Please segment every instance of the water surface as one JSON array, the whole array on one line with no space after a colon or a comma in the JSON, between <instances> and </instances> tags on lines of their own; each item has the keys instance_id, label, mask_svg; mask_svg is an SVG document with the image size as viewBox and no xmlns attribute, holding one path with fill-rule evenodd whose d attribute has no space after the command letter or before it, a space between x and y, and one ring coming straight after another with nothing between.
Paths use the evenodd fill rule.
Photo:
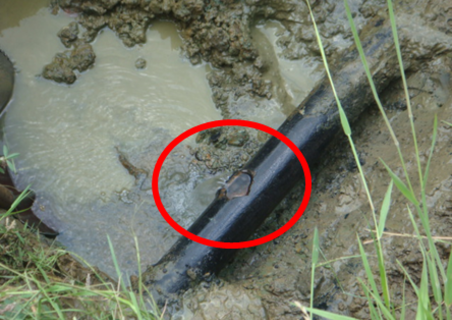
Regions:
<instances>
[{"instance_id":1,"label":"water surface","mask_svg":"<svg viewBox=\"0 0 452 320\"><path fill-rule=\"evenodd\" d=\"M181 41L174 25L166 21L153 24L147 34L148 42L144 45L128 50L110 30L104 30L92 45L97 56L94 68L81 74L75 84L69 86L54 83L39 77L43 66L51 61L54 54L66 50L55 34L74 19L63 12L56 16L50 15L48 8L30 8L27 1L8 1L1 4L16 10L8 11L0 10L0 21L4 21L2 15L16 17L0 25L0 47L14 60L17 72L14 97L6 116L4 131L6 141L12 152L21 153L16 162L18 170L16 181L20 189L30 184L37 195L35 211L47 223L60 231L59 241L86 260L110 273L114 273L106 238L107 232L113 241L121 268L130 273L136 273L136 258L133 235L139 238L143 266L155 262L178 236L163 220L155 207L150 186L150 178L155 161L168 142L186 129L204 122L221 118L214 106L206 77L206 65L194 67L178 52ZM162 174L162 187L196 179L185 164L188 150L181 148L179 154L169 161L170 173ZM118 159L118 151L132 163L148 174L148 179L137 181L124 167ZM185 203L184 197L190 197L189 189L180 193L167 201ZM138 57L147 60L147 68L139 70L134 66Z\"/></svg>"}]
</instances>

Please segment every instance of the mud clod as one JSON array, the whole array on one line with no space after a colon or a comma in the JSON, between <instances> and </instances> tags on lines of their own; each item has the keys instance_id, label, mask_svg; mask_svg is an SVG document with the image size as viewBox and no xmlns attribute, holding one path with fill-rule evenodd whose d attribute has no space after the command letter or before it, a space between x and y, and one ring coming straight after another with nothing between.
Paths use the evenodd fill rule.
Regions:
<instances>
[{"instance_id":1,"label":"mud clod","mask_svg":"<svg viewBox=\"0 0 452 320\"><path fill-rule=\"evenodd\" d=\"M93 49L91 45L82 41L75 44L70 56L72 67L77 70L81 72L85 71L93 65L96 57L94 53Z\"/></svg>"},{"instance_id":2,"label":"mud clod","mask_svg":"<svg viewBox=\"0 0 452 320\"><path fill-rule=\"evenodd\" d=\"M50 64L46 65L43 70L42 75L45 79L52 80L58 83L64 83L71 84L75 82L76 76L73 70L70 60L66 53L57 53Z\"/></svg>"},{"instance_id":3,"label":"mud clod","mask_svg":"<svg viewBox=\"0 0 452 320\"><path fill-rule=\"evenodd\" d=\"M260 131L241 128L229 127L222 127L220 128L210 129L200 132L196 137L196 141L199 145L192 149L191 153L193 154L198 164L206 167L212 173L227 171L236 171L254 154L265 141L259 141L257 137Z\"/></svg>"},{"instance_id":4,"label":"mud clod","mask_svg":"<svg viewBox=\"0 0 452 320\"><path fill-rule=\"evenodd\" d=\"M78 39L79 30L78 28L78 24L75 22L71 22L69 25L61 29L57 34L63 44L66 48L70 48L74 42Z\"/></svg>"},{"instance_id":5,"label":"mud clod","mask_svg":"<svg viewBox=\"0 0 452 320\"><path fill-rule=\"evenodd\" d=\"M46 65L43 70L42 75L45 79L52 80L59 83L73 84L77 78L74 70L81 72L85 71L90 68L94 64L96 56L91 45L80 39L74 42L72 50L68 50L61 53L57 53L50 64Z\"/></svg>"}]
</instances>

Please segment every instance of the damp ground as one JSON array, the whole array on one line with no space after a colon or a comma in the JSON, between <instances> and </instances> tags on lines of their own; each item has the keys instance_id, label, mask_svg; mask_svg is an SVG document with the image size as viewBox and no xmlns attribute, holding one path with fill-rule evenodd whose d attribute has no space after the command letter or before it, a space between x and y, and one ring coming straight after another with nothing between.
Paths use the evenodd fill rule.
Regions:
<instances>
[{"instance_id":1,"label":"damp ground","mask_svg":"<svg viewBox=\"0 0 452 320\"><path fill-rule=\"evenodd\" d=\"M321 63L306 8L302 3L286 1L249 1L245 3L215 2L206 10L202 2L191 1L131 4L126 1L93 1L87 5L77 1L60 1L65 13L78 14L78 21L86 29L81 37L87 43L97 36L93 49L108 30L98 34L106 26L113 29L126 46L134 47L149 40L147 28L156 19L163 18L175 21L182 39L182 53L194 64L209 62L207 77L213 102L224 118L250 119L277 127L283 120L311 91L322 76ZM311 202L302 219L287 233L273 242L251 249L241 251L232 264L218 276L220 284L205 283L185 294L180 305L175 307L174 317L189 319L295 319L301 312L291 304L294 300L309 303L312 234L317 227L321 236L321 248L326 260L333 261L316 273L315 302L318 307L366 319L369 312L356 278L365 276L360 259L346 257L358 254L356 236L365 241L371 239L369 229L370 211L347 140L339 136L314 171L314 185ZM426 162L431 141L434 115L439 119L438 140L431 166L428 190L432 233L436 236L450 236L451 218L450 194L452 169L450 161L452 128L441 120L452 122L452 99L450 94L452 67L452 55L446 51L427 61L418 61L407 74L420 145L421 159ZM397 155L378 110L371 108L354 125L354 138L377 208L380 204L390 179L378 158L383 160L398 173L402 173ZM387 224L387 236L383 241L392 290L399 293L405 280L395 260L400 260L418 282L422 265L422 257L413 234L404 198L398 191L394 191L393 204ZM332 62L339 58L341 51L352 43L343 7L338 3L322 1L314 8L322 36L326 38L327 53ZM383 103L404 151L410 174L416 176L413 147L402 86L396 80L382 93ZM414 3L399 2L396 7L412 20L420 21L425 27L444 35L451 35L452 8L446 2L418 1ZM295 211L301 200L302 186L298 186L287 197L256 235L264 235L283 225ZM384 14L382 1L356 1L352 5L359 29L376 14ZM76 75L75 87L96 71L100 64ZM450 243L438 242L443 259L450 255ZM232 168L225 164L202 172L217 174ZM219 154L215 146L206 145L207 153ZM64 24L48 33L54 36ZM52 62L53 52L42 65ZM370 242L366 248L371 255L372 250ZM264 142L256 136L257 144ZM61 10L57 17L65 14ZM207 162L199 160L201 166Z\"/></svg>"}]
</instances>

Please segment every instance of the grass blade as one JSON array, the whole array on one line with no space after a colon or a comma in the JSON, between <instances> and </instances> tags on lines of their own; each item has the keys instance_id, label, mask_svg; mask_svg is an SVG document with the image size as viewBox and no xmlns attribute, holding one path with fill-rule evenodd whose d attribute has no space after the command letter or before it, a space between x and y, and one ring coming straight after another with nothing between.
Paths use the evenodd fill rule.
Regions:
<instances>
[{"instance_id":1,"label":"grass blade","mask_svg":"<svg viewBox=\"0 0 452 320\"><path fill-rule=\"evenodd\" d=\"M379 241L375 239L374 242L377 253L378 261L378 265L380 276L380 280L382 289L382 293L387 307L390 308L390 298L389 287L385 265L384 261L383 250Z\"/></svg>"},{"instance_id":2,"label":"grass blade","mask_svg":"<svg viewBox=\"0 0 452 320\"><path fill-rule=\"evenodd\" d=\"M345 134L348 136L352 135L351 134L351 129L349 123L349 122L345 113L342 107L340 107L339 110L339 112L341 124Z\"/></svg>"},{"instance_id":3,"label":"grass blade","mask_svg":"<svg viewBox=\"0 0 452 320\"><path fill-rule=\"evenodd\" d=\"M368 278L368 281L370 284L373 292L378 292L377 286L372 272L367 257L366 253L358 236L358 240L359 248L360 252L364 268L365 268L366 274Z\"/></svg>"},{"instance_id":4,"label":"grass blade","mask_svg":"<svg viewBox=\"0 0 452 320\"><path fill-rule=\"evenodd\" d=\"M6 213L1 216L0 220L3 219L3 218L11 215L14 214L14 211L19 204L26 198L30 195L31 192L29 191L30 187L30 185L29 184L21 193L16 199L13 203L10 208Z\"/></svg>"},{"instance_id":5,"label":"grass blade","mask_svg":"<svg viewBox=\"0 0 452 320\"><path fill-rule=\"evenodd\" d=\"M397 260L397 262L399 266L402 270L406 277L409 281L412 287L415 292L416 295L419 296L419 289L417 285L415 283L411 277L408 272L399 260Z\"/></svg>"},{"instance_id":6,"label":"grass blade","mask_svg":"<svg viewBox=\"0 0 452 320\"><path fill-rule=\"evenodd\" d=\"M11 160L7 159L6 162L9 168L15 173L17 172L16 169L14 162Z\"/></svg>"},{"instance_id":7,"label":"grass blade","mask_svg":"<svg viewBox=\"0 0 452 320\"><path fill-rule=\"evenodd\" d=\"M19 153L12 153L14 154L9 154L8 157L10 159L15 158L19 156Z\"/></svg>"},{"instance_id":8,"label":"grass blade","mask_svg":"<svg viewBox=\"0 0 452 320\"><path fill-rule=\"evenodd\" d=\"M419 203L413 193L401 180L389 167L380 157L380 160L384 166L394 182L396 186L403 195L411 202L417 206L419 206Z\"/></svg>"},{"instance_id":9,"label":"grass blade","mask_svg":"<svg viewBox=\"0 0 452 320\"><path fill-rule=\"evenodd\" d=\"M449 258L446 275L446 280L444 285L445 289L445 296L444 301L446 305L447 309L449 309L452 305L452 253L451 251Z\"/></svg>"},{"instance_id":10,"label":"grass blade","mask_svg":"<svg viewBox=\"0 0 452 320\"><path fill-rule=\"evenodd\" d=\"M394 13L392 2L394 0L387 0L388 11L392 30L395 47L397 55L403 87L405 93L405 97L407 106L408 116L410 124L413 140L415 151L416 160L418 169L419 179L421 187L423 187L425 182L424 182L423 178L418 146L416 133L414 123L414 118L411 104L410 95L408 90L408 86L404 69L403 61L400 46L398 34L397 29L396 19Z\"/></svg>"},{"instance_id":11,"label":"grass blade","mask_svg":"<svg viewBox=\"0 0 452 320\"><path fill-rule=\"evenodd\" d=\"M368 305L369 307L370 315L372 320L379 320L382 318L376 308L374 304L371 296L369 293L369 292L368 288L365 288L365 292L364 290L366 296Z\"/></svg>"},{"instance_id":12,"label":"grass blade","mask_svg":"<svg viewBox=\"0 0 452 320\"><path fill-rule=\"evenodd\" d=\"M405 298L405 278L403 282L402 297L402 303L400 315L400 320L404 320L406 315L406 311Z\"/></svg>"},{"instance_id":13,"label":"grass blade","mask_svg":"<svg viewBox=\"0 0 452 320\"><path fill-rule=\"evenodd\" d=\"M418 307L416 316L416 320L421 320L430 319L434 320L429 309L430 302L429 298L428 289L428 274L427 269L426 258L423 250L422 252L424 256L423 262L423 266L418 298Z\"/></svg>"},{"instance_id":14,"label":"grass blade","mask_svg":"<svg viewBox=\"0 0 452 320\"><path fill-rule=\"evenodd\" d=\"M379 295L378 291L374 291L369 290L369 288L365 286L361 279L358 279L362 285L363 289L370 294L373 298L378 307L380 312L382 312L385 317L380 317L380 319L383 319L396 320L394 316L392 315L390 311L385 305L381 299Z\"/></svg>"},{"instance_id":15,"label":"grass blade","mask_svg":"<svg viewBox=\"0 0 452 320\"><path fill-rule=\"evenodd\" d=\"M118 284L119 282L123 291L127 291L126 290L125 284L122 278L122 273L119 267L113 246L113 245L110 238L108 234L107 233L107 238L111 254L112 258L118 277Z\"/></svg>"},{"instance_id":16,"label":"grass blade","mask_svg":"<svg viewBox=\"0 0 452 320\"><path fill-rule=\"evenodd\" d=\"M312 257L311 278L311 284L310 291L311 289L310 302L310 308L313 308L314 292L314 291L315 269L318 261L319 251L319 242L318 229L316 228L315 227L313 239ZM311 317L312 319L312 315L311 313Z\"/></svg>"},{"instance_id":17,"label":"grass blade","mask_svg":"<svg viewBox=\"0 0 452 320\"><path fill-rule=\"evenodd\" d=\"M356 320L358 319L354 318L342 315L335 314L327 311L311 308L306 308L308 307L304 308L311 313L316 315L322 317L332 320Z\"/></svg>"},{"instance_id":18,"label":"grass blade","mask_svg":"<svg viewBox=\"0 0 452 320\"><path fill-rule=\"evenodd\" d=\"M437 123L438 125L437 119L437 115L435 114L434 120L433 131L432 142L430 150L430 152L425 170L424 175L424 187L427 183L429 170L431 161L435 146L437 137Z\"/></svg>"},{"instance_id":19,"label":"grass blade","mask_svg":"<svg viewBox=\"0 0 452 320\"><path fill-rule=\"evenodd\" d=\"M435 263L434 262L434 257L432 257L430 253L426 253L427 264L428 268L428 272L430 276L430 286L431 286L434 297L436 303L440 306L442 302L443 297L442 299L441 285L438 276L437 268ZM441 306L440 309L441 311Z\"/></svg>"},{"instance_id":20,"label":"grass blade","mask_svg":"<svg viewBox=\"0 0 452 320\"><path fill-rule=\"evenodd\" d=\"M384 231L385 225L391 202L391 196L393 185L393 180L391 180L384 198L380 212L380 217L378 227L378 239L380 239L381 238Z\"/></svg>"}]
</instances>

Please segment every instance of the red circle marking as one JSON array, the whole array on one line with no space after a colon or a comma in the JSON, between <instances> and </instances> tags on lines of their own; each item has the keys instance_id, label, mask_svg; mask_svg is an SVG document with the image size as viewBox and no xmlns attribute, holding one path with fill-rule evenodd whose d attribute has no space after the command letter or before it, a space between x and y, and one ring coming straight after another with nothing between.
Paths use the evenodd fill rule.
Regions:
<instances>
[{"instance_id":1,"label":"red circle marking","mask_svg":"<svg viewBox=\"0 0 452 320\"><path fill-rule=\"evenodd\" d=\"M256 122L244 120L219 120L205 123L198 125L182 133L169 144L163 151L157 161L153 172L152 181L152 185L153 195L156 205L164 219L178 232L182 235L198 243L208 246L225 249L239 249L252 247L260 245L275 239L286 232L297 222L304 212L309 202L311 194L312 185L310 169L306 160L301 152L291 140L283 134L272 128ZM299 160L304 172L305 180L305 192L300 206L294 216L283 226L272 233L257 239L239 242L225 242L210 240L196 235L181 227L167 212L161 200L158 187L158 180L161 168L166 158L173 149L181 142L192 135L204 130L216 127L222 127L225 126L236 126L253 128L267 133L274 136L285 144L292 150Z\"/></svg>"}]
</instances>

